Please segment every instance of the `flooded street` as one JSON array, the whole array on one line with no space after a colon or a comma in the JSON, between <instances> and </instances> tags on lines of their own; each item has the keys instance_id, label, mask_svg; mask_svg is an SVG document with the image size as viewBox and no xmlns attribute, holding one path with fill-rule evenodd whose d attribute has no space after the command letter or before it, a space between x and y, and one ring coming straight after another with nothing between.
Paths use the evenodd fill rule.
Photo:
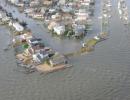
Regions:
<instances>
[{"instance_id":1,"label":"flooded street","mask_svg":"<svg viewBox=\"0 0 130 100\"><path fill-rule=\"evenodd\" d=\"M130 26L124 26L122 22L119 17L117 5L117 0L112 0L112 18L110 19L109 32L109 37L107 40L100 43L96 45L95 51L94 51L89 54L77 57L74 57L71 61L74 67L62 71L56 72L46 75L40 75L39 73L25 74L20 71L23 69L18 68L16 64L14 54L13 48L6 52L3 51L10 38L9 33L8 27L0 26L0 100L130 100ZM52 37L50 33L48 33L46 29L42 23L31 19L24 16L24 14L20 14L15 7L6 6L9 12L15 10L14 15L21 20L27 21L29 27L32 31L36 37L43 38L44 42L56 50L62 53L70 52L77 50L81 46L81 42L75 40L61 39L54 37ZM95 14L96 18L94 20L93 32L92 30L90 36L96 34L100 32L100 22L97 18L100 14L100 0L96 0L95 10L96 8ZM130 11L130 1L126 0L129 11ZM3 0L2 4L5 5ZM130 17L130 12L129 15Z\"/></svg>"}]
</instances>

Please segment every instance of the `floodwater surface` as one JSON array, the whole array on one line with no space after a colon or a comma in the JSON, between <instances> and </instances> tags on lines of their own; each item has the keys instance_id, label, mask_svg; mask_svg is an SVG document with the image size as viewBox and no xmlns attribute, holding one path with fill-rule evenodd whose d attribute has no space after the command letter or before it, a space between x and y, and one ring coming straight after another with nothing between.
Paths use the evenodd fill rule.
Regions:
<instances>
[{"instance_id":1,"label":"floodwater surface","mask_svg":"<svg viewBox=\"0 0 130 100\"><path fill-rule=\"evenodd\" d=\"M10 38L9 33L8 27L0 26L0 100L130 100L130 33L129 26L125 27L119 17L117 7L117 0L112 0L112 18L110 19L109 32L109 36L107 40L100 43L96 45L95 51L94 51L89 54L77 57L74 57L71 61L74 67L46 75L40 75L39 73L25 74L23 73L22 69L17 67L15 60L14 53L13 49L9 49L8 51L4 52L3 50L6 46ZM18 17L23 20L27 21L28 27L32 29L34 36L38 37L42 37L43 39L48 45L62 53L66 52L70 52L76 50L81 46L81 42L74 40L65 39L61 40L59 38L53 37L47 31L44 27L42 23L33 20L29 18L26 18L24 14L19 14L16 8L10 6L6 6L6 9L11 12L15 9L14 16ZM95 25L93 27L93 31L89 32L93 35L100 32L99 20L97 18L100 14L100 0L96 0L95 10L96 8L95 14L96 18L94 20ZM130 1L126 0L127 1L129 12L130 10ZM5 4L2 2L3 6Z\"/></svg>"}]
</instances>

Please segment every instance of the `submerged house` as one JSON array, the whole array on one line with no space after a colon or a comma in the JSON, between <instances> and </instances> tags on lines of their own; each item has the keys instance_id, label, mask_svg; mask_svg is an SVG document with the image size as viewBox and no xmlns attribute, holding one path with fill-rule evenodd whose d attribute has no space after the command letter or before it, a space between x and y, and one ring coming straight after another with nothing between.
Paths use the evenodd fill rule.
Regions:
<instances>
[{"instance_id":1,"label":"submerged house","mask_svg":"<svg viewBox=\"0 0 130 100\"><path fill-rule=\"evenodd\" d=\"M23 34L15 36L13 40L14 44L18 43L22 43L27 42L28 39L32 38L32 35L28 34L24 33L26 34Z\"/></svg>"},{"instance_id":2,"label":"submerged house","mask_svg":"<svg viewBox=\"0 0 130 100\"><path fill-rule=\"evenodd\" d=\"M13 4L17 5L19 1L20 0L7 0Z\"/></svg>"},{"instance_id":3,"label":"submerged house","mask_svg":"<svg viewBox=\"0 0 130 100\"><path fill-rule=\"evenodd\" d=\"M0 19L4 19L2 18L7 17L5 12L1 11L0 12Z\"/></svg>"},{"instance_id":4,"label":"submerged house","mask_svg":"<svg viewBox=\"0 0 130 100\"><path fill-rule=\"evenodd\" d=\"M35 54L33 54L33 61L36 63L40 64L47 60L48 58L49 60L49 54L48 53L44 51L41 51Z\"/></svg>"},{"instance_id":5,"label":"submerged house","mask_svg":"<svg viewBox=\"0 0 130 100\"><path fill-rule=\"evenodd\" d=\"M53 0L41 0L41 4L46 5L44 6L49 6L53 4Z\"/></svg>"},{"instance_id":6,"label":"submerged house","mask_svg":"<svg viewBox=\"0 0 130 100\"><path fill-rule=\"evenodd\" d=\"M63 6L61 9L63 12L68 13L73 11L72 7L68 6Z\"/></svg>"},{"instance_id":7,"label":"submerged house","mask_svg":"<svg viewBox=\"0 0 130 100\"><path fill-rule=\"evenodd\" d=\"M9 22L10 20L10 18L6 16L2 18L2 21L5 22Z\"/></svg>"},{"instance_id":8,"label":"submerged house","mask_svg":"<svg viewBox=\"0 0 130 100\"><path fill-rule=\"evenodd\" d=\"M59 4L61 5L65 5L66 1L67 0L59 0Z\"/></svg>"},{"instance_id":9,"label":"submerged house","mask_svg":"<svg viewBox=\"0 0 130 100\"><path fill-rule=\"evenodd\" d=\"M51 21L48 26L49 31L50 30L53 30L54 27L60 24L56 23L58 22L52 21Z\"/></svg>"},{"instance_id":10,"label":"submerged house","mask_svg":"<svg viewBox=\"0 0 130 100\"><path fill-rule=\"evenodd\" d=\"M30 2L30 6L33 7L34 6L38 6L40 2L38 0L34 0Z\"/></svg>"},{"instance_id":11,"label":"submerged house","mask_svg":"<svg viewBox=\"0 0 130 100\"><path fill-rule=\"evenodd\" d=\"M80 21L78 22L82 21L85 21L89 18L87 13L85 16L85 14L83 15L77 15L75 19L75 21Z\"/></svg>"},{"instance_id":12,"label":"submerged house","mask_svg":"<svg viewBox=\"0 0 130 100\"><path fill-rule=\"evenodd\" d=\"M85 10L87 9L80 9L78 10L80 11L76 12L77 19L80 20L85 20L90 17L89 16L89 15L87 11Z\"/></svg>"},{"instance_id":13,"label":"submerged house","mask_svg":"<svg viewBox=\"0 0 130 100\"><path fill-rule=\"evenodd\" d=\"M30 53L34 54L38 52L43 49L44 49L45 46L43 45L45 44L39 43L35 44L36 45L33 44L29 49Z\"/></svg>"},{"instance_id":14,"label":"submerged house","mask_svg":"<svg viewBox=\"0 0 130 100\"><path fill-rule=\"evenodd\" d=\"M15 41L23 42L21 41L26 41L26 39L24 35L22 35L24 34L20 35L15 36L14 40L15 38Z\"/></svg>"},{"instance_id":15,"label":"submerged house","mask_svg":"<svg viewBox=\"0 0 130 100\"><path fill-rule=\"evenodd\" d=\"M54 32L58 35L63 35L65 31L65 25L61 25L59 26L55 26L54 28Z\"/></svg>"},{"instance_id":16,"label":"submerged house","mask_svg":"<svg viewBox=\"0 0 130 100\"><path fill-rule=\"evenodd\" d=\"M65 25L72 25L73 21L74 23L73 16L73 15L69 13L63 13L62 16L62 21L63 21Z\"/></svg>"},{"instance_id":17,"label":"submerged house","mask_svg":"<svg viewBox=\"0 0 130 100\"><path fill-rule=\"evenodd\" d=\"M29 45L28 52L30 52L30 54L34 54L38 52L42 49L44 49L45 45L44 47L44 44L43 44L41 39L37 39L33 38L28 40L27 41Z\"/></svg>"},{"instance_id":18,"label":"submerged house","mask_svg":"<svg viewBox=\"0 0 130 100\"><path fill-rule=\"evenodd\" d=\"M85 34L85 25L75 25L73 28L73 30L75 34L76 37L80 36Z\"/></svg>"},{"instance_id":19,"label":"submerged house","mask_svg":"<svg viewBox=\"0 0 130 100\"><path fill-rule=\"evenodd\" d=\"M40 11L44 16L46 9L45 7L41 7Z\"/></svg>"},{"instance_id":20,"label":"submerged house","mask_svg":"<svg viewBox=\"0 0 130 100\"><path fill-rule=\"evenodd\" d=\"M51 16L52 20L57 21L61 21L62 17L61 14L57 13L56 14L52 14Z\"/></svg>"},{"instance_id":21,"label":"submerged house","mask_svg":"<svg viewBox=\"0 0 130 100\"><path fill-rule=\"evenodd\" d=\"M76 16L75 19L74 19L76 23L83 24L87 24L88 20L90 20L89 15L89 13L85 10L87 9L80 9L76 12Z\"/></svg>"},{"instance_id":22,"label":"submerged house","mask_svg":"<svg viewBox=\"0 0 130 100\"><path fill-rule=\"evenodd\" d=\"M67 60L64 55L58 54L60 53L55 53L55 54L49 61L49 62L51 66L52 67L56 67L58 65L62 65L67 64Z\"/></svg>"},{"instance_id":23,"label":"submerged house","mask_svg":"<svg viewBox=\"0 0 130 100\"><path fill-rule=\"evenodd\" d=\"M16 4L18 7L24 7L24 3L22 2L20 2Z\"/></svg>"},{"instance_id":24,"label":"submerged house","mask_svg":"<svg viewBox=\"0 0 130 100\"><path fill-rule=\"evenodd\" d=\"M2 22L9 22L10 20L9 14L7 12L1 11L0 12L0 18Z\"/></svg>"},{"instance_id":25,"label":"submerged house","mask_svg":"<svg viewBox=\"0 0 130 100\"><path fill-rule=\"evenodd\" d=\"M15 23L12 23L13 28L14 27L16 31L20 32L24 30L24 27L19 24L18 22L13 22Z\"/></svg>"},{"instance_id":26,"label":"submerged house","mask_svg":"<svg viewBox=\"0 0 130 100\"><path fill-rule=\"evenodd\" d=\"M50 48L46 47L42 50L41 50L38 52L34 54L33 55L33 61L39 64L44 63L44 61L48 60L48 59L54 55L54 53Z\"/></svg>"},{"instance_id":27,"label":"submerged house","mask_svg":"<svg viewBox=\"0 0 130 100\"><path fill-rule=\"evenodd\" d=\"M42 13L34 13L32 17L35 19L43 19L44 17Z\"/></svg>"},{"instance_id":28,"label":"submerged house","mask_svg":"<svg viewBox=\"0 0 130 100\"><path fill-rule=\"evenodd\" d=\"M32 8L28 8L24 10L24 13L31 13L35 10Z\"/></svg>"},{"instance_id":29,"label":"submerged house","mask_svg":"<svg viewBox=\"0 0 130 100\"><path fill-rule=\"evenodd\" d=\"M43 40L39 38L32 38L28 40L28 42L30 45L41 42Z\"/></svg>"}]
</instances>

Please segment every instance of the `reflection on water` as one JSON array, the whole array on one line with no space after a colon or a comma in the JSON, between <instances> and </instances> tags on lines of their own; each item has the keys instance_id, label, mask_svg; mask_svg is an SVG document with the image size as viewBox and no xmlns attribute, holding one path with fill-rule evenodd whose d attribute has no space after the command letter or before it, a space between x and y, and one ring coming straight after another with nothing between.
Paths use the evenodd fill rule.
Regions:
<instances>
[{"instance_id":1,"label":"reflection on water","mask_svg":"<svg viewBox=\"0 0 130 100\"><path fill-rule=\"evenodd\" d=\"M85 55L71 59L72 64L73 63L74 67L72 68L57 72L47 75L40 75L39 73L35 73L27 75L22 73L23 72L18 72L14 57L14 54L12 49L6 52L3 51L4 46L5 48L6 42L4 41L8 41L9 37L9 32L6 27L0 26L0 83L0 100L129 100L130 98L130 40L130 33L129 29L125 27L120 20L118 14L117 9L116 0L113 0L112 15L113 16L110 21L110 30L109 39L103 42L99 43L96 47L95 51L87 55ZM45 29L42 25L37 26L36 22L34 22L30 19L29 19L17 14L19 12L15 11L16 15L27 20L28 20L29 26L33 31L35 36L43 37L44 41L50 45L55 49L61 52L68 52L77 49L81 44L77 41L71 40L73 41L67 40L59 40L56 38L51 38L51 34L47 33ZM94 26L94 30L93 33L98 31L98 26ZM96 8L100 8L99 7L100 0L97 0ZM126 1L130 4L129 0ZM130 9L130 6L127 7ZM16 8L12 8L11 10ZM99 14L98 12L95 13ZM98 20L97 21L98 24Z\"/></svg>"}]
</instances>

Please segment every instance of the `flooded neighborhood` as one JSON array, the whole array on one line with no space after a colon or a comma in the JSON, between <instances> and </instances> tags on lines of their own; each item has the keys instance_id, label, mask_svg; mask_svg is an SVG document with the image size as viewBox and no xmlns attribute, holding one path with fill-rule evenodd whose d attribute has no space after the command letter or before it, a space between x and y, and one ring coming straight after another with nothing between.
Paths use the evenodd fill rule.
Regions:
<instances>
[{"instance_id":1,"label":"flooded neighborhood","mask_svg":"<svg viewBox=\"0 0 130 100\"><path fill-rule=\"evenodd\" d=\"M1 0L0 3L0 56L0 100L69 100L130 100L130 29L130 0Z\"/></svg>"}]
</instances>

